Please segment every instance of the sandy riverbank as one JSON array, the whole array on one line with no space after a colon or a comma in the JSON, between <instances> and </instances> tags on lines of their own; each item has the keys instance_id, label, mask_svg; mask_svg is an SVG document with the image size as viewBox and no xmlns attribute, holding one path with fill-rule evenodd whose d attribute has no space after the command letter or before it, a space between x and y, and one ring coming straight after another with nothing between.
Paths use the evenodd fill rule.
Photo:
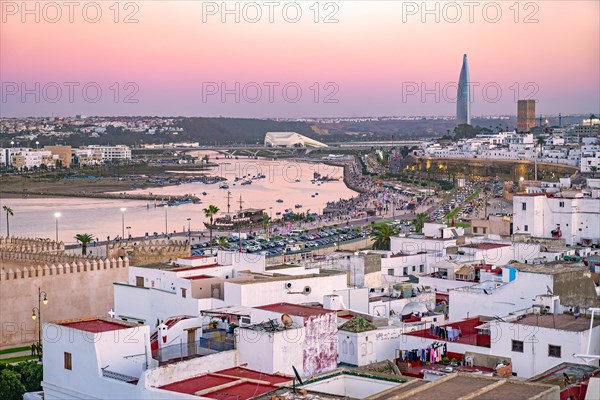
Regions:
<instances>
[{"instance_id":1,"label":"sandy riverbank","mask_svg":"<svg viewBox=\"0 0 600 400\"><path fill-rule=\"evenodd\" d=\"M66 173L54 173L50 172L36 174L6 175L0 176L0 198L17 198L25 196L32 197L46 197L45 193L52 196L66 195L65 196L106 193L111 192L123 192L141 188L146 189L156 187L169 186L177 183L168 181L174 179L184 180L189 179L193 176L200 176L208 174L205 168L195 168L190 171L190 167L172 166L138 166L134 168L130 167L126 168L121 167L118 171L115 167L108 169L84 171L72 171L81 175L92 176L96 178L71 177L65 178ZM182 175L176 171L189 170L190 174ZM162 183L157 183L158 179L162 179Z\"/></svg>"}]
</instances>

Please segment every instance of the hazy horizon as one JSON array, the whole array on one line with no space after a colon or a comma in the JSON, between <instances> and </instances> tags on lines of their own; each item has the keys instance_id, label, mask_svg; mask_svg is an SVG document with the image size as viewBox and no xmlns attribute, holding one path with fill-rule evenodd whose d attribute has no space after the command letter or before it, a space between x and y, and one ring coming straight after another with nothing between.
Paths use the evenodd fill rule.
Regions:
<instances>
[{"instance_id":1,"label":"hazy horizon","mask_svg":"<svg viewBox=\"0 0 600 400\"><path fill-rule=\"evenodd\" d=\"M0 30L1 112L2 117L91 115L118 116L203 116L241 118L345 118L397 116L455 116L456 87L464 53L468 54L473 93L472 116L515 115L517 98L536 98L536 115L598 114L600 107L600 2L583 1L519 2L516 8L512 2L480 2L471 10L461 2L428 2L429 10L421 9L421 2L319 2L316 8L313 2L280 2L272 11L262 2L229 2L230 14L221 8L221 2L169 1L136 2L98 3L100 8L86 7L87 1L70 11L60 2L57 10L30 2L34 14L27 14L19 2L3 2Z\"/></svg>"}]
</instances>

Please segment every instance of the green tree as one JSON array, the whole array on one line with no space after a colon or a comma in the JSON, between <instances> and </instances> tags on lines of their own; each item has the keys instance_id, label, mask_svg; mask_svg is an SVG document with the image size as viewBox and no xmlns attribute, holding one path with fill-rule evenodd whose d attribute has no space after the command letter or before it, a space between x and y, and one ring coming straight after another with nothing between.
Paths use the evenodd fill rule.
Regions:
<instances>
[{"instance_id":1,"label":"green tree","mask_svg":"<svg viewBox=\"0 0 600 400\"><path fill-rule=\"evenodd\" d=\"M370 236L374 241L372 248L376 250L390 250L391 237L399 233L397 230L386 223L378 223L373 225L373 229Z\"/></svg>"},{"instance_id":2,"label":"green tree","mask_svg":"<svg viewBox=\"0 0 600 400\"><path fill-rule=\"evenodd\" d=\"M94 238L95 237L91 234L83 233L85 234L79 234L75 235L75 239L82 244L82 255L87 255L87 246Z\"/></svg>"},{"instance_id":3,"label":"green tree","mask_svg":"<svg viewBox=\"0 0 600 400\"><path fill-rule=\"evenodd\" d=\"M10 236L9 231L9 217L14 215L12 208L5 205L4 207L3 205L3 209L6 213L7 227L7 238Z\"/></svg>"},{"instance_id":4,"label":"green tree","mask_svg":"<svg viewBox=\"0 0 600 400\"><path fill-rule=\"evenodd\" d=\"M596 171L597 173L598 167L594 166L590 166L590 171L592 175L592 178L596 177L595 176ZM7 230L8 228L8 223L7 225Z\"/></svg>"},{"instance_id":5,"label":"green tree","mask_svg":"<svg viewBox=\"0 0 600 400\"><path fill-rule=\"evenodd\" d=\"M21 375L21 383L25 386L26 392L42 391L41 382L43 379L43 367L40 363L36 362L22 362L14 366L15 371Z\"/></svg>"},{"instance_id":6,"label":"green tree","mask_svg":"<svg viewBox=\"0 0 600 400\"><path fill-rule=\"evenodd\" d=\"M415 228L416 232L421 233L427 218L427 214L425 213L418 213L413 221L413 224Z\"/></svg>"},{"instance_id":7,"label":"green tree","mask_svg":"<svg viewBox=\"0 0 600 400\"><path fill-rule=\"evenodd\" d=\"M219 212L219 208L217 206L213 205L209 205L207 208L203 209L205 217L208 218L210 223L209 228L209 243L211 247L213 243L212 235L213 233L213 226L214 216Z\"/></svg>"},{"instance_id":8,"label":"green tree","mask_svg":"<svg viewBox=\"0 0 600 400\"><path fill-rule=\"evenodd\" d=\"M263 214L262 223L263 227L268 239L268 230L271 218L265 213Z\"/></svg>"},{"instance_id":9,"label":"green tree","mask_svg":"<svg viewBox=\"0 0 600 400\"><path fill-rule=\"evenodd\" d=\"M218 245L220 250L223 250L228 248L228 242L226 237L224 236L220 236L218 240Z\"/></svg>"},{"instance_id":10,"label":"green tree","mask_svg":"<svg viewBox=\"0 0 600 400\"><path fill-rule=\"evenodd\" d=\"M0 399L7 400L21 400L23 395L26 391L26 388L21 381L21 375L17 372L7 368L0 372Z\"/></svg>"}]
</instances>

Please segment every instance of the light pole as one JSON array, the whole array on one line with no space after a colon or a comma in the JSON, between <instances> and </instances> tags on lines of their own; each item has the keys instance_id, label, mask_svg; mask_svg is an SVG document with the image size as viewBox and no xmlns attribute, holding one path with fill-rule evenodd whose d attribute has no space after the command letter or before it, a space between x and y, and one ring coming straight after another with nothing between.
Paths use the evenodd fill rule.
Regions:
<instances>
[{"instance_id":1,"label":"light pole","mask_svg":"<svg viewBox=\"0 0 600 400\"><path fill-rule=\"evenodd\" d=\"M34 142L36 143L36 150L39 150L39 141Z\"/></svg>"},{"instance_id":2,"label":"light pole","mask_svg":"<svg viewBox=\"0 0 600 400\"><path fill-rule=\"evenodd\" d=\"M165 237L167 237L168 231L168 210L169 204L165 205Z\"/></svg>"},{"instance_id":3,"label":"light pole","mask_svg":"<svg viewBox=\"0 0 600 400\"><path fill-rule=\"evenodd\" d=\"M55 221L55 232L56 234L55 239L58 244L59 239L58 222L61 215L61 213L60 212L56 212L54 213Z\"/></svg>"},{"instance_id":4,"label":"light pole","mask_svg":"<svg viewBox=\"0 0 600 400\"><path fill-rule=\"evenodd\" d=\"M41 362L42 358L42 329L41 322L42 318L41 313L41 307L42 301L45 306L48 302L47 298L47 294L44 290L43 292L39 286L38 289L38 307L33 307L32 312L32 320L38 320L38 342L37 346L38 350L38 357ZM43 294L43 300L41 299Z\"/></svg>"},{"instance_id":5,"label":"light pole","mask_svg":"<svg viewBox=\"0 0 600 400\"><path fill-rule=\"evenodd\" d=\"M191 243L191 218L187 218L188 224L188 243Z\"/></svg>"},{"instance_id":6,"label":"light pole","mask_svg":"<svg viewBox=\"0 0 600 400\"><path fill-rule=\"evenodd\" d=\"M122 216L122 233L121 237L124 238L124 232L125 226L124 221L124 217L126 209L125 207L120 208L120 209Z\"/></svg>"}]
</instances>

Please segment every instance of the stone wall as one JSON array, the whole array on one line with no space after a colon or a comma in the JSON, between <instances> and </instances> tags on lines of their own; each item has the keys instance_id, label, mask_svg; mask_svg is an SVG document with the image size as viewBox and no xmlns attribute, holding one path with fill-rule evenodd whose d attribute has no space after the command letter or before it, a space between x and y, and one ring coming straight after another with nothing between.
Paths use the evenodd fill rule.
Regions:
<instances>
[{"instance_id":1,"label":"stone wall","mask_svg":"<svg viewBox=\"0 0 600 400\"><path fill-rule=\"evenodd\" d=\"M0 248L0 348L30 345L38 340L38 321L32 320L32 309L38 306L38 287L47 294L48 303L40 305L42 323L52 321L94 316L106 316L110 308L114 308L113 281L127 281L129 259L102 259L91 257L72 256L62 253L57 253L18 251L12 246L10 252Z\"/></svg>"},{"instance_id":2,"label":"stone wall","mask_svg":"<svg viewBox=\"0 0 600 400\"><path fill-rule=\"evenodd\" d=\"M150 240L148 241L113 243L107 246L107 253L108 257L127 257L132 265L141 266L168 262L177 258L189 257L191 253L190 245L183 241L169 240Z\"/></svg>"}]
</instances>

